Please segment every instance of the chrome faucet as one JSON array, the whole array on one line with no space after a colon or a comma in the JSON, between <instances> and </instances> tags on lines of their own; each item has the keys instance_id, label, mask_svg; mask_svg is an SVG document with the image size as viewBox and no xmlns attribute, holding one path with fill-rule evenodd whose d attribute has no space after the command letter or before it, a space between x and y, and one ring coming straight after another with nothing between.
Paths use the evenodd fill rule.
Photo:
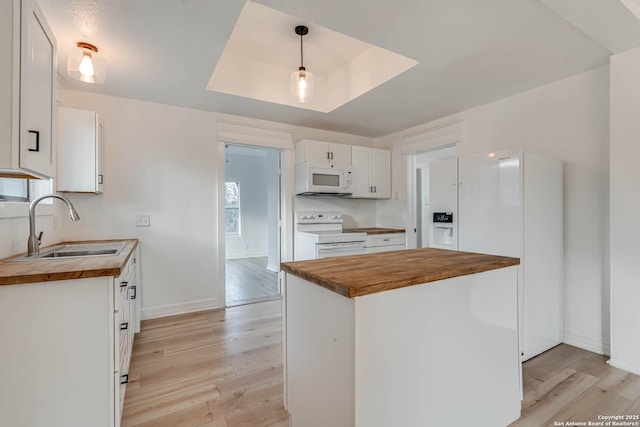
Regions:
<instances>
[{"instance_id":1,"label":"chrome faucet","mask_svg":"<svg viewBox=\"0 0 640 427\"><path fill-rule=\"evenodd\" d=\"M62 200L68 206L71 220L76 221L81 218L70 201L61 196L53 194L49 194L37 198L31 202L29 210L29 216L30 232L28 240L28 256L38 255L40 246L42 233L38 236L36 236L35 225L35 209L37 204L44 199L49 198L56 198Z\"/></svg>"}]
</instances>

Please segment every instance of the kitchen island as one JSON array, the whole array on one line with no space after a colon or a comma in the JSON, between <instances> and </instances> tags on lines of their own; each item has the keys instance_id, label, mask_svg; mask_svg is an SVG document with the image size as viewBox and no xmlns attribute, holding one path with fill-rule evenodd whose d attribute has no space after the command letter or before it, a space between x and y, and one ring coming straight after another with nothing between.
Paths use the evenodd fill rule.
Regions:
<instances>
[{"instance_id":1,"label":"kitchen island","mask_svg":"<svg viewBox=\"0 0 640 427\"><path fill-rule=\"evenodd\" d=\"M285 275L285 405L292 417L292 426L314 427L453 426L501 427L519 418L521 393L518 338L517 287L518 259L488 255L426 248L420 249L286 263L281 264Z\"/></svg>"}]
</instances>

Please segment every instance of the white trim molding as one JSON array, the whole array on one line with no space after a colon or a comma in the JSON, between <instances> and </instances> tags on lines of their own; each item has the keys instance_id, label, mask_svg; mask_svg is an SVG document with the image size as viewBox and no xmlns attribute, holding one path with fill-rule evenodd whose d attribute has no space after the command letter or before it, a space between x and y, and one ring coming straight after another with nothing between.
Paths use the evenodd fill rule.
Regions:
<instances>
[{"instance_id":1,"label":"white trim molding","mask_svg":"<svg viewBox=\"0 0 640 427\"><path fill-rule=\"evenodd\" d=\"M610 354L610 345L602 341L572 333L564 330L564 335L563 342L570 345L589 351L599 354L609 356Z\"/></svg>"},{"instance_id":2,"label":"white trim molding","mask_svg":"<svg viewBox=\"0 0 640 427\"><path fill-rule=\"evenodd\" d=\"M293 149L293 138L292 133L250 126L231 123L222 121L217 121L217 140L221 142L255 146L266 147L289 150Z\"/></svg>"},{"instance_id":3,"label":"white trim molding","mask_svg":"<svg viewBox=\"0 0 640 427\"><path fill-rule=\"evenodd\" d=\"M606 363L611 366L631 373L633 374L640 375L640 370L638 367L629 365L623 362L618 361L618 360L611 359L606 362Z\"/></svg>"},{"instance_id":4,"label":"white trim molding","mask_svg":"<svg viewBox=\"0 0 640 427\"><path fill-rule=\"evenodd\" d=\"M458 120L453 122L448 123L429 129L424 130L418 133L406 136L402 139L401 148L401 154L407 155L421 152L440 147L457 144L463 140L463 120Z\"/></svg>"},{"instance_id":5,"label":"white trim molding","mask_svg":"<svg viewBox=\"0 0 640 427\"><path fill-rule=\"evenodd\" d=\"M143 308L142 313L142 320L145 320L164 317L184 314L202 311L212 310L222 308L224 308L219 306L217 298L213 298L183 303L173 304L148 308Z\"/></svg>"}]
</instances>

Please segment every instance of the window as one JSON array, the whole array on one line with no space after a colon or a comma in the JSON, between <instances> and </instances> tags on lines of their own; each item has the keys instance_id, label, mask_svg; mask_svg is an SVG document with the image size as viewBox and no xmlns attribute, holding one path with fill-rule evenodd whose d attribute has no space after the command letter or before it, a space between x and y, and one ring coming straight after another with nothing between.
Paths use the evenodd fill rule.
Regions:
<instances>
[{"instance_id":1,"label":"window","mask_svg":"<svg viewBox=\"0 0 640 427\"><path fill-rule=\"evenodd\" d=\"M0 178L0 202L29 202L29 180L25 179L9 178Z\"/></svg>"},{"instance_id":2,"label":"window","mask_svg":"<svg viewBox=\"0 0 640 427\"><path fill-rule=\"evenodd\" d=\"M0 203L23 202L27 203L43 195L53 193L53 179L36 179L0 178ZM44 200L42 204L51 204L52 200Z\"/></svg>"},{"instance_id":3,"label":"window","mask_svg":"<svg viewBox=\"0 0 640 427\"><path fill-rule=\"evenodd\" d=\"M225 182L225 231L226 235L240 235L240 206L239 183L235 182Z\"/></svg>"}]
</instances>

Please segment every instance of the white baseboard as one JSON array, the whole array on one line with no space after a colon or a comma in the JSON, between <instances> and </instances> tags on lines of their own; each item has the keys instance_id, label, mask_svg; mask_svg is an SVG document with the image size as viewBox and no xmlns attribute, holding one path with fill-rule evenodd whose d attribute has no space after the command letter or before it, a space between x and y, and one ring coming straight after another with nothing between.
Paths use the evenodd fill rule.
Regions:
<instances>
[{"instance_id":1,"label":"white baseboard","mask_svg":"<svg viewBox=\"0 0 640 427\"><path fill-rule=\"evenodd\" d=\"M183 314L222 308L218 305L218 301L217 297L212 299L208 299L190 302L153 307L147 308L143 308L142 313L142 320L152 319L157 318Z\"/></svg>"},{"instance_id":2,"label":"white baseboard","mask_svg":"<svg viewBox=\"0 0 640 427\"><path fill-rule=\"evenodd\" d=\"M265 257L269 256L266 253L262 252L244 252L240 253L230 253L232 254L226 253L225 255L225 259L233 259L254 258Z\"/></svg>"},{"instance_id":3,"label":"white baseboard","mask_svg":"<svg viewBox=\"0 0 640 427\"><path fill-rule=\"evenodd\" d=\"M611 359L606 363L613 367L638 375L640 375L640 366L632 366L618 360Z\"/></svg>"},{"instance_id":4,"label":"white baseboard","mask_svg":"<svg viewBox=\"0 0 640 427\"><path fill-rule=\"evenodd\" d=\"M609 344L604 342L600 340L596 340L569 332L565 331L564 336L563 342L570 345L589 351L599 354L608 356L610 353L610 348Z\"/></svg>"}]
</instances>

